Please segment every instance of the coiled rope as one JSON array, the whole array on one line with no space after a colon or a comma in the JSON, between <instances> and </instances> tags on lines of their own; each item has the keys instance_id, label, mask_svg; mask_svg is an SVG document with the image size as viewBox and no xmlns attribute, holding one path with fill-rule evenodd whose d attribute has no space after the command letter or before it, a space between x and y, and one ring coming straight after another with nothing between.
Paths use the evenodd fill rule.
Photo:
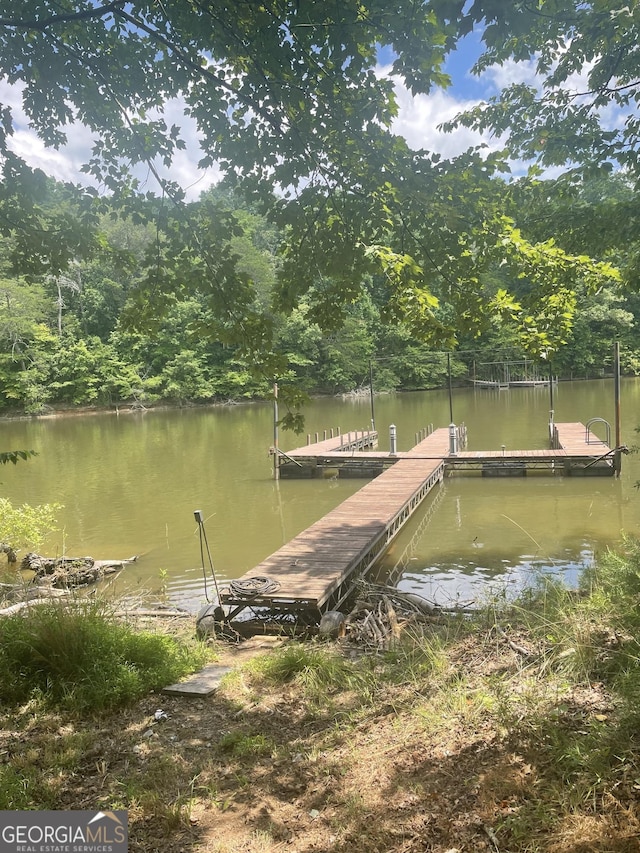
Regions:
<instances>
[{"instance_id":1,"label":"coiled rope","mask_svg":"<svg viewBox=\"0 0 640 853\"><path fill-rule=\"evenodd\" d=\"M232 580L229 585L230 591L236 596L249 598L276 592L280 587L280 582L265 576L255 576L250 578L242 580Z\"/></svg>"}]
</instances>

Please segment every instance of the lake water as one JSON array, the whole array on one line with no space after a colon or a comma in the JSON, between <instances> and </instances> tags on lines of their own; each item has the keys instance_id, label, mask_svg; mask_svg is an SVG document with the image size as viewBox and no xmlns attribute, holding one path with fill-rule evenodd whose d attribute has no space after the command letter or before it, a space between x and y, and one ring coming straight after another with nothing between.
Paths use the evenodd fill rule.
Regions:
<instances>
[{"instance_id":1,"label":"lake water","mask_svg":"<svg viewBox=\"0 0 640 853\"><path fill-rule=\"evenodd\" d=\"M114 581L117 593L165 589L169 599L196 610L203 601L202 558L194 510L202 510L210 552L219 580L240 576L362 486L363 480L324 479L274 482L268 449L273 440L273 412L269 403L139 413L82 415L0 422L2 449L35 449L39 457L1 470L3 494L18 504L60 503L59 530L41 550L46 553L121 559L137 553L139 560ZM640 494L633 486L640 477L640 454L624 457L621 478L567 478L546 476L506 479L455 476L435 490L397 539L384 560L384 568L401 572L400 586L442 601L471 598L521 585L537 571L558 571L570 580L602 550L619 542L621 533L637 534L640 520ZM498 391L453 389L453 420L467 424L470 450L542 448L548 446L549 388L543 387ZM375 415L382 450L388 448L388 426L397 425L399 450L411 448L416 432L430 423L439 428L449 423L449 399L446 391L376 396ZM605 418L614 428L613 380L561 383L553 390L556 422ZM308 433L340 426L343 431L366 428L370 422L370 400L315 399L305 410ZM621 382L622 443L634 445L640 418L640 380L628 379ZM284 451L305 443L305 438L281 432L280 445Z\"/></svg>"}]
</instances>

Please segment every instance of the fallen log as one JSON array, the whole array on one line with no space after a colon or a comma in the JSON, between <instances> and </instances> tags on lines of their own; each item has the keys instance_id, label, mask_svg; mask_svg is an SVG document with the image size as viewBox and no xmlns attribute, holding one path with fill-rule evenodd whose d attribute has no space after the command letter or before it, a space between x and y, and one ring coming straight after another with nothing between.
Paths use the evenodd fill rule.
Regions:
<instances>
[{"instance_id":1,"label":"fallen log","mask_svg":"<svg viewBox=\"0 0 640 853\"><path fill-rule=\"evenodd\" d=\"M54 604L63 603L63 598L56 598L44 597L42 598L38 598L25 600L9 606L0 610L0 617L9 616L13 615L25 609L44 604ZM64 603L69 603L65 598Z\"/></svg>"},{"instance_id":2,"label":"fallen log","mask_svg":"<svg viewBox=\"0 0 640 853\"><path fill-rule=\"evenodd\" d=\"M0 609L0 617L10 616L31 607L46 604L58 604L70 607L82 607L87 605L87 599L71 599L66 597L64 592L60 592L59 596L53 597L48 595L40 598L31 598ZM116 618L148 618L152 617L181 618L189 618L193 616L189 611L178 610L128 609L126 610L114 610L110 615ZM109 615L109 611L105 612Z\"/></svg>"},{"instance_id":3,"label":"fallen log","mask_svg":"<svg viewBox=\"0 0 640 853\"><path fill-rule=\"evenodd\" d=\"M137 561L137 555L127 559L115 560L95 560L90 557L69 557L49 558L33 553L27 553L21 563L21 570L34 572L31 583L37 585L46 585L58 588L65 588L85 586L95 583L106 575L122 570L124 566Z\"/></svg>"}]
</instances>

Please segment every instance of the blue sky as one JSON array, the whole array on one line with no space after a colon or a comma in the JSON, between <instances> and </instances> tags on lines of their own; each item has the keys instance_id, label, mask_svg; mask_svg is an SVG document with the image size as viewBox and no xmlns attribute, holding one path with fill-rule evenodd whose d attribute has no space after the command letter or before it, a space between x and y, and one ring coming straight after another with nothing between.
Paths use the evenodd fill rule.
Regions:
<instances>
[{"instance_id":1,"label":"blue sky","mask_svg":"<svg viewBox=\"0 0 640 853\"><path fill-rule=\"evenodd\" d=\"M479 33L473 32L458 43L456 50L448 55L445 64L445 71L452 77L452 85L450 91L457 97L464 99L482 99L487 93L487 83L470 74L471 68L482 52L482 45ZM392 63L395 55L391 47L386 46L378 51L378 61L381 66L387 66Z\"/></svg>"}]
</instances>

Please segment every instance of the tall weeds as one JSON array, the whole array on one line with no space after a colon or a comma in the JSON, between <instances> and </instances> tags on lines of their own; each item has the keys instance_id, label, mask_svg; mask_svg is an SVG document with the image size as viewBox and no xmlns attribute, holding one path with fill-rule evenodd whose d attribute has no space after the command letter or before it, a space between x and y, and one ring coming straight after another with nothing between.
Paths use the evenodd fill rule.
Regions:
<instances>
[{"instance_id":1,"label":"tall weeds","mask_svg":"<svg viewBox=\"0 0 640 853\"><path fill-rule=\"evenodd\" d=\"M151 690L168 684L194 669L204 661L205 650L179 644L170 637L135 631L129 625L113 618L103 603L76 603L72 605L49 604L30 607L27 611L0 620L0 704L10 707L36 697L45 703L82 713L109 709L124 705Z\"/></svg>"}]
</instances>

